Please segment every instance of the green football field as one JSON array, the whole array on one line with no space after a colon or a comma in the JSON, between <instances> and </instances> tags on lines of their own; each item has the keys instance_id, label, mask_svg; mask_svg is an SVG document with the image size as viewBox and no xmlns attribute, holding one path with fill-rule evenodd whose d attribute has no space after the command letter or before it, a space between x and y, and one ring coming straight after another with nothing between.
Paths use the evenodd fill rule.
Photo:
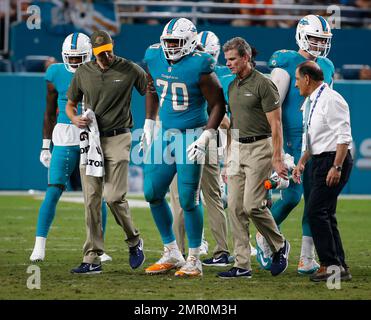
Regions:
<instances>
[{"instance_id":1,"label":"green football field","mask_svg":"<svg viewBox=\"0 0 371 320\"><path fill-rule=\"evenodd\" d=\"M282 230L291 243L290 264L285 273L277 277L272 277L269 272L260 270L254 257L252 264L254 276L250 279L241 279L223 280L216 277L217 272L227 268L205 267L203 278L187 279L178 279L171 273L165 275L149 276L144 274L144 268L158 259L162 251L161 241L151 216L149 209L132 209L134 220L144 240L146 259L143 267L133 272L128 265L128 250L125 244L123 235L111 213L108 219L105 244L106 252L113 257L113 261L104 265L103 273L98 275L70 275L70 269L80 264L82 257L82 248L85 238L84 213L82 204L59 202L56 217L47 241L46 260L38 265L40 269L40 289L27 289L27 279L34 274L26 273L30 265L29 258L33 246L37 215L41 200L37 200L32 196L0 196L0 299L80 299L171 300L204 300L295 299L371 299L371 200L340 200L338 204L338 221L348 262L353 278L351 282L342 282L339 290L329 290L325 283L311 283L307 276L297 275L296 268L300 252L302 203L287 219ZM206 237L209 242L209 249L213 248L214 242L206 224ZM252 234L256 231L252 226Z\"/></svg>"}]
</instances>

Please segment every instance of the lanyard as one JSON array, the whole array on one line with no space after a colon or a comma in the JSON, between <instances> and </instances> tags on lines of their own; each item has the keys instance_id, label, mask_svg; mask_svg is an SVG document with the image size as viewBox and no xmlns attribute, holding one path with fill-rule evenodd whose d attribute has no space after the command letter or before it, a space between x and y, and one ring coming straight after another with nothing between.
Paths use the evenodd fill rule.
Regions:
<instances>
[{"instance_id":1,"label":"lanyard","mask_svg":"<svg viewBox=\"0 0 371 320\"><path fill-rule=\"evenodd\" d=\"M311 121L311 117L312 119L313 112L315 108L319 98L323 91L326 86L326 84L323 84L320 89L315 99L312 110L311 110L307 124L307 128L309 128Z\"/></svg>"}]
</instances>

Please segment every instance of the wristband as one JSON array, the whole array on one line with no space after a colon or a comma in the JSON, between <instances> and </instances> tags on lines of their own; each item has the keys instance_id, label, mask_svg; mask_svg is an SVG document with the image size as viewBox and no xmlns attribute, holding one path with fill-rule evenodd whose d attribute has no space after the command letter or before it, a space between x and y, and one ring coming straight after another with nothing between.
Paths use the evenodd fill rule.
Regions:
<instances>
[{"instance_id":1,"label":"wristband","mask_svg":"<svg viewBox=\"0 0 371 320\"><path fill-rule=\"evenodd\" d=\"M51 139L43 139L42 146L42 150L48 150L50 149Z\"/></svg>"}]
</instances>

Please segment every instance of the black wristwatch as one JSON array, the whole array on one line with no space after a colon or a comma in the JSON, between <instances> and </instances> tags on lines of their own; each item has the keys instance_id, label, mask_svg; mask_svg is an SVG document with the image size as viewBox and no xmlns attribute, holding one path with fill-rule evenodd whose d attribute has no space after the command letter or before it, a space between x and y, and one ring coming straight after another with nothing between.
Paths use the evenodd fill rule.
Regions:
<instances>
[{"instance_id":1,"label":"black wristwatch","mask_svg":"<svg viewBox=\"0 0 371 320\"><path fill-rule=\"evenodd\" d=\"M336 169L335 170L338 172L341 172L342 170L342 166L333 165L332 167Z\"/></svg>"}]
</instances>

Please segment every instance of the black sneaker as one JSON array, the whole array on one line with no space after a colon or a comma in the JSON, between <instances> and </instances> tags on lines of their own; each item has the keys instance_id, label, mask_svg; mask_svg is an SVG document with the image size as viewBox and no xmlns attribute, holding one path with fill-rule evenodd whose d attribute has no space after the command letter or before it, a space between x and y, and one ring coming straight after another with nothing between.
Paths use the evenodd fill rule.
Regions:
<instances>
[{"instance_id":1,"label":"black sneaker","mask_svg":"<svg viewBox=\"0 0 371 320\"><path fill-rule=\"evenodd\" d=\"M229 258L228 254L224 253L226 254L222 254L220 257L216 258L210 257L212 258L204 259L202 262L203 265L208 266L214 266L221 267L228 266L230 265Z\"/></svg>"},{"instance_id":2,"label":"black sneaker","mask_svg":"<svg viewBox=\"0 0 371 320\"><path fill-rule=\"evenodd\" d=\"M350 281L352 278L352 276L350 272L349 267L342 267L341 270L341 280L344 281Z\"/></svg>"},{"instance_id":3,"label":"black sneaker","mask_svg":"<svg viewBox=\"0 0 371 320\"><path fill-rule=\"evenodd\" d=\"M314 282L327 281L327 280L331 275L331 271L329 274L327 271L327 266L321 265L319 269L314 273L310 275L309 279Z\"/></svg>"},{"instance_id":4,"label":"black sneaker","mask_svg":"<svg viewBox=\"0 0 371 320\"><path fill-rule=\"evenodd\" d=\"M85 263L81 263L80 266L75 268L71 270L71 273L78 274L98 274L102 272L102 268L101 264L95 264Z\"/></svg>"},{"instance_id":5,"label":"black sneaker","mask_svg":"<svg viewBox=\"0 0 371 320\"><path fill-rule=\"evenodd\" d=\"M284 245L279 251L273 254L272 264L270 269L272 276L276 276L284 272L287 268L288 264L288 260L290 249L290 243L286 240L285 239Z\"/></svg>"},{"instance_id":6,"label":"black sneaker","mask_svg":"<svg viewBox=\"0 0 371 320\"><path fill-rule=\"evenodd\" d=\"M333 275L336 268L340 268L340 275L341 281L348 281L352 279L352 277L348 268L345 269L344 267L335 265L327 266L321 265L319 269L313 274L310 276L310 280L314 282L327 281L329 277ZM327 271L329 267L333 267L331 271Z\"/></svg>"},{"instance_id":7,"label":"black sneaker","mask_svg":"<svg viewBox=\"0 0 371 320\"><path fill-rule=\"evenodd\" d=\"M252 277L252 273L251 270L241 269L243 268L232 267L230 270L222 272L220 272L216 275L220 278L227 279L243 277L244 278L250 278Z\"/></svg>"},{"instance_id":8,"label":"black sneaker","mask_svg":"<svg viewBox=\"0 0 371 320\"><path fill-rule=\"evenodd\" d=\"M133 247L129 247L129 263L131 268L134 269L138 268L143 264L145 260L145 256L143 250L143 240L141 239L140 238L138 244Z\"/></svg>"}]
</instances>

